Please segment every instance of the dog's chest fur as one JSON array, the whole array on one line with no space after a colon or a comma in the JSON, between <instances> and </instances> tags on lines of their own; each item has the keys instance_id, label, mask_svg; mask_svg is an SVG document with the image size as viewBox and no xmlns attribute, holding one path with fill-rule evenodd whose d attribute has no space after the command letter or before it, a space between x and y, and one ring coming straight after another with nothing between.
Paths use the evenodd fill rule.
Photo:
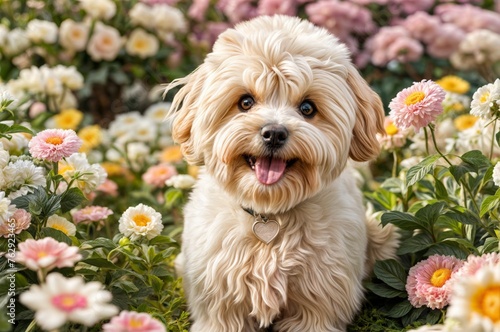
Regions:
<instances>
[{"instance_id":1,"label":"dog's chest fur","mask_svg":"<svg viewBox=\"0 0 500 332\"><path fill-rule=\"evenodd\" d=\"M313 300L312 306L326 304L334 297L343 294L324 294L324 290L339 288L339 284L353 282L363 275L364 241L365 233L362 210L345 208L349 206L359 207L357 195L350 195L349 181L339 180L334 188L276 218L282 227L278 235L269 245L259 241L252 232L254 217L247 213L220 189L209 177L201 178L201 185L194 190L190 203L186 206L183 245L184 265L191 267L184 275L185 280L196 290L188 295L190 303L204 303L215 316L230 312L238 312L240 317L248 317L261 326L267 326L285 314L294 315L294 303ZM349 275L345 275L345 265L352 265ZM354 248L351 243L361 243ZM198 313L192 312L195 318Z\"/></svg>"}]
</instances>

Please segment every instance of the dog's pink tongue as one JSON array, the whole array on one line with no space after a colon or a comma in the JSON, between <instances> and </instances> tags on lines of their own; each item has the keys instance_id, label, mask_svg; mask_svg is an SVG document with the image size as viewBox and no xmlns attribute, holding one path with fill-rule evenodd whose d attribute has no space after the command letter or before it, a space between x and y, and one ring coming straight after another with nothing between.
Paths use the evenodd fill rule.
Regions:
<instances>
[{"instance_id":1,"label":"dog's pink tongue","mask_svg":"<svg viewBox=\"0 0 500 332\"><path fill-rule=\"evenodd\" d=\"M260 157L256 160L255 167L255 172L257 177L259 181L263 184L269 185L277 182L281 178L284 173L286 166L286 162L281 159L270 157Z\"/></svg>"}]
</instances>

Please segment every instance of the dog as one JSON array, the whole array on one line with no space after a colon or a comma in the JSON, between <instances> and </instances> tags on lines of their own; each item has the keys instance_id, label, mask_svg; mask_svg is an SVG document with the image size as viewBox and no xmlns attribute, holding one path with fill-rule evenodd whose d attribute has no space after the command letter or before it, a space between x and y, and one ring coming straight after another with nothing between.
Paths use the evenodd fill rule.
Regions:
<instances>
[{"instance_id":1,"label":"dog","mask_svg":"<svg viewBox=\"0 0 500 332\"><path fill-rule=\"evenodd\" d=\"M167 91L180 86L173 99L171 109L173 139L179 144L187 162L204 167L185 207L181 252L175 262L177 271L182 276L192 321L191 332L277 331L300 332L344 331L360 308L364 295L362 284L375 260L393 257L398 242L393 230L365 217L362 195L356 184L350 161L367 162L380 153L376 134L383 131L384 112L381 100L352 65L347 47L327 31L299 18L276 15L259 17L239 24L221 34L202 64L190 74L169 84Z\"/></svg>"}]
</instances>

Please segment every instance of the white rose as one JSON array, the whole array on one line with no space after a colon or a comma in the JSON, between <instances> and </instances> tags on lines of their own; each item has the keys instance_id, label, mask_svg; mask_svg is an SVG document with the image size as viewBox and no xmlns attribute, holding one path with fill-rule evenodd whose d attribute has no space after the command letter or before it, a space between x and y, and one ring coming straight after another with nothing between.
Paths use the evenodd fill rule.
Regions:
<instances>
[{"instance_id":1,"label":"white rose","mask_svg":"<svg viewBox=\"0 0 500 332\"><path fill-rule=\"evenodd\" d=\"M113 17L116 13L116 5L113 1L109 0L80 0L81 7L87 14L93 18L98 19L103 19L107 20Z\"/></svg>"},{"instance_id":2,"label":"white rose","mask_svg":"<svg viewBox=\"0 0 500 332\"><path fill-rule=\"evenodd\" d=\"M157 38L153 35L148 33L142 29L138 28L138 29L133 30L126 44L126 50L128 54L142 58L150 57L157 53L159 48L159 42Z\"/></svg>"},{"instance_id":3,"label":"white rose","mask_svg":"<svg viewBox=\"0 0 500 332\"><path fill-rule=\"evenodd\" d=\"M6 37L2 46L3 52L7 55L12 56L20 53L27 49L30 45L30 41L25 31L19 28L15 28L8 33Z\"/></svg>"},{"instance_id":4,"label":"white rose","mask_svg":"<svg viewBox=\"0 0 500 332\"><path fill-rule=\"evenodd\" d=\"M121 48L123 43L122 39L118 30L110 26L107 26L103 24L96 24L95 30L89 41L87 48L88 53L94 61L98 61L105 60L110 61L114 60L117 56Z\"/></svg>"},{"instance_id":5,"label":"white rose","mask_svg":"<svg viewBox=\"0 0 500 332\"><path fill-rule=\"evenodd\" d=\"M155 11L154 20L154 25L156 29L161 31L165 33L170 32L184 31L186 28L186 22L183 13L178 9L174 7L165 4L154 6L154 13Z\"/></svg>"},{"instance_id":6,"label":"white rose","mask_svg":"<svg viewBox=\"0 0 500 332\"><path fill-rule=\"evenodd\" d=\"M80 51L84 50L88 39L89 29L88 25L84 23L78 23L70 19L65 19L62 23L59 30L59 43L64 47L70 50L76 51Z\"/></svg>"},{"instance_id":7,"label":"white rose","mask_svg":"<svg viewBox=\"0 0 500 332\"><path fill-rule=\"evenodd\" d=\"M155 13L152 7L146 5L140 2L135 5L132 8L129 12L129 16L132 24L137 26L138 25L151 29L154 28L155 21L154 16L155 18Z\"/></svg>"},{"instance_id":8,"label":"white rose","mask_svg":"<svg viewBox=\"0 0 500 332\"><path fill-rule=\"evenodd\" d=\"M56 42L58 33L58 28L56 24L52 22L43 20L34 19L27 23L26 29L27 35L30 40L35 43L42 43L52 44Z\"/></svg>"}]
</instances>

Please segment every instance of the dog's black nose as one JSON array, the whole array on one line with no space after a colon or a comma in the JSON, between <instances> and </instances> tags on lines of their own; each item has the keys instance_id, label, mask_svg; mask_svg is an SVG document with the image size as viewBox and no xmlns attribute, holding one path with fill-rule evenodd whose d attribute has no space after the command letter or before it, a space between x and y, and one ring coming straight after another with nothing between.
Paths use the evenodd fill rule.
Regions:
<instances>
[{"instance_id":1,"label":"dog's black nose","mask_svg":"<svg viewBox=\"0 0 500 332\"><path fill-rule=\"evenodd\" d=\"M286 141L288 137L288 133L287 129L283 125L275 124L267 124L262 128L260 133L265 144L270 148L279 148L283 146Z\"/></svg>"}]
</instances>

